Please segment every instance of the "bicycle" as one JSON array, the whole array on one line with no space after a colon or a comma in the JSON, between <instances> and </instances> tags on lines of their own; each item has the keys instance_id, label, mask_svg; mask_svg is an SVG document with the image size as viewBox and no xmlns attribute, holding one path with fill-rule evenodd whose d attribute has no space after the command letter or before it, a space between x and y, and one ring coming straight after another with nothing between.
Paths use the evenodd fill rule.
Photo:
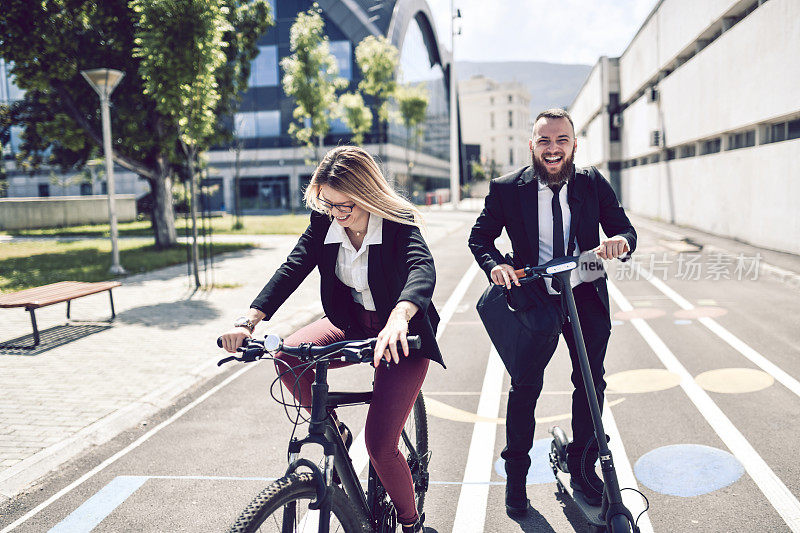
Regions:
<instances>
[{"instance_id":1,"label":"bicycle","mask_svg":"<svg viewBox=\"0 0 800 533\"><path fill-rule=\"evenodd\" d=\"M276 335L267 335L263 341L251 339L238 349L242 357L230 356L219 361L218 366L233 360L247 363L265 359L275 359L273 355L282 352L296 357L304 363L286 371L303 372L314 366L315 370L308 435L302 439L292 436L289 445L289 465L284 476L273 482L256 496L240 515L229 531L239 533L262 531L279 531L283 533L305 531L358 533L365 532L392 533L398 525L396 512L371 463L369 467L367 491L365 492L353 465L340 431L329 413L331 409L371 403L372 392L337 392L328 390L327 377L329 363L334 360L356 363L372 362L377 338L337 342L324 347L307 343L296 346L286 346ZM400 447L411 469L418 515L422 518L424 501L429 479L428 468L429 460L427 419L423 394L421 390L401 434ZM299 457L302 447L308 444L321 445L325 457L322 469L312 461ZM409 348L419 349L421 343L420 336L408 336ZM341 485L334 483L334 470ZM304 467L310 471L297 472ZM295 419L295 430L299 422Z\"/></svg>"}]
</instances>

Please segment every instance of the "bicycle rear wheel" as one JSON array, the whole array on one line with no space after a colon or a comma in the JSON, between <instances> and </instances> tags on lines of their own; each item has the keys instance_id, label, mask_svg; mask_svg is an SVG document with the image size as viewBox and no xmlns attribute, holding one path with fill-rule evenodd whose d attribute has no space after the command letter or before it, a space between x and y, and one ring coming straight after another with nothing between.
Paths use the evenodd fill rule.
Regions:
<instances>
[{"instance_id":1,"label":"bicycle rear wheel","mask_svg":"<svg viewBox=\"0 0 800 533\"><path fill-rule=\"evenodd\" d=\"M406 459L409 465L414 483L415 497L418 515L422 516L425 497L428 487L428 466L430 459L427 417L423 393L420 391L404 427L405 436L400 439L399 446L400 452ZM406 435L409 442L404 439Z\"/></svg>"},{"instance_id":2,"label":"bicycle rear wheel","mask_svg":"<svg viewBox=\"0 0 800 533\"><path fill-rule=\"evenodd\" d=\"M255 497L230 529L229 533L279 532L281 533L312 532L316 533L318 529L319 512L310 510L308 504L316 499L315 477L309 472L291 474L275 481ZM340 487L331 485L330 489L331 506L330 533L365 533L369 531L366 518L361 516Z\"/></svg>"}]
</instances>

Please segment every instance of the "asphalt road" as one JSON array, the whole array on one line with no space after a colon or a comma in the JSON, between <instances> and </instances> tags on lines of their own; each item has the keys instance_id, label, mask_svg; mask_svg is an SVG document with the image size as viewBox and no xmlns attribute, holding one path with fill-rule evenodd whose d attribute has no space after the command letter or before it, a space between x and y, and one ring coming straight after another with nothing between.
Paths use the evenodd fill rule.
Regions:
<instances>
[{"instance_id":1,"label":"asphalt road","mask_svg":"<svg viewBox=\"0 0 800 533\"><path fill-rule=\"evenodd\" d=\"M711 532L800 531L800 467L798 463L800 432L795 418L800 406L800 334L797 329L798 285L759 270L754 249L724 248L725 241L680 240L680 231L649 223L639 226L640 243L635 266L607 264L611 281L613 330L605 365L609 386L604 420L623 487L637 487L650 501L650 511L639 521L642 531L706 531ZM286 469L286 446L293 426L268 392L275 374L269 362L236 367L186 395L171 408L69 464L39 486L39 491L14 500L2 512L2 527L28 516L14 531L223 531L257 492ZM534 510L525 520L511 520L503 510L504 477L499 455L504 443L505 400L509 384L473 307L486 285L486 277L475 269L465 241L476 213L430 213L432 224L442 217L463 220L461 228L431 244L439 271L434 301L438 309L453 310L440 339L448 369L432 365L423 389L428 401L432 461L431 486L426 502L427 526L439 532L585 531L584 521L572 502L559 499L545 455L549 446L548 429L556 423L569 431L570 363L563 340L546 373L544 391L537 407L537 426L528 491ZM356 390L370 387L371 370L364 365L330 372L332 389ZM339 412L356 434L363 428L366 408L354 407ZM641 511L640 497L625 490L626 503ZM209 332L209 351L214 351L216 332Z\"/></svg>"}]
</instances>

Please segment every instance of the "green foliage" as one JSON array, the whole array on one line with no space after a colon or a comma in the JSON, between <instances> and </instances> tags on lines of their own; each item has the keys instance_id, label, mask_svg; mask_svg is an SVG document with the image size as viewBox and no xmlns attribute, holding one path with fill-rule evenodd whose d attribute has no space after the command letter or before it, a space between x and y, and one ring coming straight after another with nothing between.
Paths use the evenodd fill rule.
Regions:
<instances>
[{"instance_id":1,"label":"green foliage","mask_svg":"<svg viewBox=\"0 0 800 533\"><path fill-rule=\"evenodd\" d=\"M336 91L347 86L347 81L338 76L338 68L335 58L330 52L329 41L324 32L324 24L319 7L316 3L308 11L299 13L290 31L290 48L292 55L282 58L281 63L284 73L282 84L285 93L294 98L296 105L293 114L295 121L290 125L289 132L297 141L313 148L315 136L319 145L329 130L329 120L337 115L337 104Z\"/></svg>"},{"instance_id":2,"label":"green foliage","mask_svg":"<svg viewBox=\"0 0 800 533\"><path fill-rule=\"evenodd\" d=\"M429 98L427 88L423 85L404 85L398 87L396 91L396 98L402 123L407 129L410 135L418 139L422 132L421 125L425 122Z\"/></svg>"},{"instance_id":3,"label":"green foliage","mask_svg":"<svg viewBox=\"0 0 800 533\"><path fill-rule=\"evenodd\" d=\"M84 281L104 281L116 277L108 271L111 264L110 244L108 240L85 240L81 241L64 242L42 241L6 243L0 251L0 293L21 290L50 283L67 280ZM130 274L145 272L172 265L184 263L186 259L185 245L176 246L167 250L159 250L141 239L120 240L120 262ZM244 249L252 248L252 244L240 243L215 243L212 251L214 255Z\"/></svg>"},{"instance_id":4,"label":"green foliage","mask_svg":"<svg viewBox=\"0 0 800 533\"><path fill-rule=\"evenodd\" d=\"M339 99L339 105L343 120L353 134L352 140L356 144L362 144L364 137L364 133L370 131L373 121L371 112L365 104L363 99L360 93L343 93Z\"/></svg>"},{"instance_id":5,"label":"green foliage","mask_svg":"<svg viewBox=\"0 0 800 533\"><path fill-rule=\"evenodd\" d=\"M137 16L134 56L140 58L139 73L144 81L144 93L154 99L157 112L177 127L180 141L184 144L202 150L214 134L217 121L215 111L220 98L216 75L227 59L223 49L227 47L222 34L233 29L225 18L229 11L221 0L134 0L130 4Z\"/></svg>"},{"instance_id":6,"label":"green foliage","mask_svg":"<svg viewBox=\"0 0 800 533\"><path fill-rule=\"evenodd\" d=\"M487 179L487 175L486 171L482 165L477 161L471 161L472 176L475 181L483 181Z\"/></svg>"},{"instance_id":7,"label":"green foliage","mask_svg":"<svg viewBox=\"0 0 800 533\"><path fill-rule=\"evenodd\" d=\"M112 139L115 162L149 180L157 198L156 188L167 189L179 156L181 135L190 134L212 144L231 137L218 118L233 114L249 75L249 62L258 53L257 40L273 23L267 0L139 0L130 3L126 0L3 0L0 16L0 57L13 64L11 72L25 96L13 114L13 123L23 126L17 164L23 169L34 170L44 163L58 165L63 171L80 169L102 144L98 96L80 75L81 70L102 67L115 68L127 74L112 95ZM175 88L166 77L178 74L183 77L199 65L197 84L208 82L203 105L187 115L174 113L175 103L185 100L197 86L192 84ZM173 225L171 206L160 206L158 220ZM177 60L200 50L204 60L180 65ZM142 19L144 12L163 15L164 19L148 18ZM191 25L176 14L189 12ZM199 117L188 128L187 116ZM173 237L159 243L167 246L175 242ZM212 22L220 26L208 28Z\"/></svg>"},{"instance_id":8,"label":"green foliage","mask_svg":"<svg viewBox=\"0 0 800 533\"><path fill-rule=\"evenodd\" d=\"M399 50L385 37L368 36L358 44L355 51L356 61L362 74L362 79L359 83L359 88L362 92L375 98L378 105L378 119L385 122L389 120L389 99L394 96L397 87L396 74L399 63Z\"/></svg>"}]
</instances>

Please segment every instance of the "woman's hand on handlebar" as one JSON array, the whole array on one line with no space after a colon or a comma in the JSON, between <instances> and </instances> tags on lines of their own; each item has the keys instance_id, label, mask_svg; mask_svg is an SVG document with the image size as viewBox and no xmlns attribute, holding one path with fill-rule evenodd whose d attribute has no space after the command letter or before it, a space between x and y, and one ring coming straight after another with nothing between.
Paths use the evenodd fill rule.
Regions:
<instances>
[{"instance_id":1,"label":"woman's hand on handlebar","mask_svg":"<svg viewBox=\"0 0 800 533\"><path fill-rule=\"evenodd\" d=\"M374 352L373 365L376 369L378 367L382 358L385 358L387 362L399 363L400 359L397 346L399 341L402 348L403 355L407 357L410 353L407 339L408 331L408 322L412 316L416 313L417 309L416 305L409 302L402 301L390 314L388 320L382 331L378 334Z\"/></svg>"},{"instance_id":2,"label":"woman's hand on handlebar","mask_svg":"<svg viewBox=\"0 0 800 533\"><path fill-rule=\"evenodd\" d=\"M245 344L245 339L250 339L252 336L247 328L243 327L236 327L221 335L220 337L223 349L230 353L235 353L239 347Z\"/></svg>"}]
</instances>

